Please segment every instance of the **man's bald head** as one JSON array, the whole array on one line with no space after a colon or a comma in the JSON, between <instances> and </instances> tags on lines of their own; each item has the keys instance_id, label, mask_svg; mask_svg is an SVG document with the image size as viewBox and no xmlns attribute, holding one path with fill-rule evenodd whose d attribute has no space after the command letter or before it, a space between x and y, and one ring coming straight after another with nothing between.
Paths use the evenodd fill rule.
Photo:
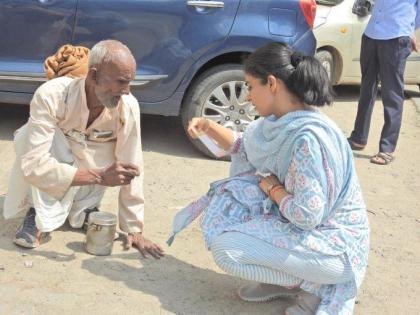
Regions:
<instances>
[{"instance_id":1,"label":"man's bald head","mask_svg":"<svg viewBox=\"0 0 420 315\"><path fill-rule=\"evenodd\" d=\"M134 57L128 47L122 43L116 40L103 40L94 45L91 50L89 54L88 67L90 68L95 67L99 67L104 64L108 64L113 63L117 64L120 63L134 65L135 69L136 62Z\"/></svg>"}]
</instances>

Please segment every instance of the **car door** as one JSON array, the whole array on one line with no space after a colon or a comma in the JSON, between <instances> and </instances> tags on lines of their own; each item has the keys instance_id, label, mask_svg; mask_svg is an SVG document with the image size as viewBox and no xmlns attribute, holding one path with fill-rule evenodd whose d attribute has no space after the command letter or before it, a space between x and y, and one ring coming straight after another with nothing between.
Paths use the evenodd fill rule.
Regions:
<instances>
[{"instance_id":1,"label":"car door","mask_svg":"<svg viewBox=\"0 0 420 315\"><path fill-rule=\"evenodd\" d=\"M0 38L0 91L8 91L32 93L39 84L44 78L43 62L47 56L51 55L62 45L71 41L76 9L77 0L1 0L0 5L0 23L1 27Z\"/></svg>"},{"instance_id":2,"label":"car door","mask_svg":"<svg viewBox=\"0 0 420 315\"><path fill-rule=\"evenodd\" d=\"M420 54L419 52L415 52L413 51L409 57L408 57L404 75L406 83L413 84L420 84ZM420 29L418 29L415 33L417 40L418 45L420 50Z\"/></svg>"},{"instance_id":3,"label":"car door","mask_svg":"<svg viewBox=\"0 0 420 315\"><path fill-rule=\"evenodd\" d=\"M133 89L133 93L143 102L151 103L163 101L173 94L187 71L197 58L204 53L222 43L229 34L240 0L209 1L163 0L79 0L74 42L90 47L98 41L111 38L120 40L131 49L137 61L137 84L148 83L147 88L141 86Z\"/></svg>"},{"instance_id":4,"label":"car door","mask_svg":"<svg viewBox=\"0 0 420 315\"><path fill-rule=\"evenodd\" d=\"M351 50L350 48L351 53L351 57L349 61L351 60L351 64L348 68L348 72L347 75L351 77L361 77L360 62L360 53L362 37L365 29L367 25L370 18L370 14L366 16L359 16L351 12L351 8L350 9L349 14L351 14L353 22L352 25L352 29Z\"/></svg>"}]
</instances>

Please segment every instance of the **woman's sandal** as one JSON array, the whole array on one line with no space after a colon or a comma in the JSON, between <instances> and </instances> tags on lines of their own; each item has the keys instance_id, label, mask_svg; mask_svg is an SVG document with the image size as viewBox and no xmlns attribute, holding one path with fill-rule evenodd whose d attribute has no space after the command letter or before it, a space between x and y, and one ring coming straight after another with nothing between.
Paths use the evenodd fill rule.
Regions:
<instances>
[{"instance_id":1,"label":"woman's sandal","mask_svg":"<svg viewBox=\"0 0 420 315\"><path fill-rule=\"evenodd\" d=\"M394 161L395 157L394 157L393 153L381 152L379 152L370 159L370 162L374 164L381 165L387 165Z\"/></svg>"},{"instance_id":2,"label":"woman's sandal","mask_svg":"<svg viewBox=\"0 0 420 315\"><path fill-rule=\"evenodd\" d=\"M349 138L347 138L347 140L352 150L359 151L364 150L366 146L366 145L359 144L353 141Z\"/></svg>"}]
</instances>

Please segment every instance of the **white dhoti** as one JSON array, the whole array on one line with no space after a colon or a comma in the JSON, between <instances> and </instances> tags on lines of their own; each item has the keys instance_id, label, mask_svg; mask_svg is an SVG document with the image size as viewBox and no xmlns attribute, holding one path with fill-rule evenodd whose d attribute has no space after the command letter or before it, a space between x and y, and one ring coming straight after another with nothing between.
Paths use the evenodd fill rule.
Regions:
<instances>
[{"instance_id":1,"label":"white dhoti","mask_svg":"<svg viewBox=\"0 0 420 315\"><path fill-rule=\"evenodd\" d=\"M6 219L11 218L22 211L26 211L31 207L36 208L36 224L38 229L42 232L50 232L63 225L67 218L71 226L75 228L79 228L83 226L86 214L84 210L99 206L104 194L106 187L98 185L78 186L71 186L61 200L58 200L25 181L23 173L21 169L21 157L26 151L26 141L28 137L26 124L15 132L15 137L14 141L16 154L16 159L13 166L9 180L7 193L5 199L3 209L3 214ZM61 163L66 163L77 167L76 162L70 149L68 141L62 131L57 127L50 151L51 156Z\"/></svg>"},{"instance_id":2,"label":"white dhoti","mask_svg":"<svg viewBox=\"0 0 420 315\"><path fill-rule=\"evenodd\" d=\"M73 79L66 77L60 77L46 82L36 91L30 105L30 116L27 123L15 133L15 141L16 161L13 167L4 206L4 217L9 218L32 207L36 210L36 222L39 230L47 232L55 229L63 224L68 217L71 226L78 227L83 225L85 214L83 210L97 206L102 198L106 187L96 185L77 187L71 186L75 175L78 169L99 169L107 167L115 162L135 164L140 171L140 176L135 177L128 185L120 186L118 198L118 216L120 229L125 232L141 232L143 228L144 210L143 177L144 177L140 127L140 113L137 100L131 95L123 95L117 108L104 108L101 114L88 125L90 111L86 102L85 78Z\"/></svg>"}]
</instances>

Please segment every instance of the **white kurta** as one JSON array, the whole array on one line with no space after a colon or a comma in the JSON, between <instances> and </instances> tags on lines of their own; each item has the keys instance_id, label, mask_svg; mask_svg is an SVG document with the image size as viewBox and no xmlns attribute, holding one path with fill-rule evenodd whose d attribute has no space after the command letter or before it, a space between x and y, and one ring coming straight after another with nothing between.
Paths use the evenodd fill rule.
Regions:
<instances>
[{"instance_id":1,"label":"white kurta","mask_svg":"<svg viewBox=\"0 0 420 315\"><path fill-rule=\"evenodd\" d=\"M120 228L126 232L139 232L143 229L144 207L143 182L143 164L140 131L140 112L137 100L131 95L124 95L117 108L111 109L105 108L99 117L87 128L89 114L86 99L84 78L75 79L61 77L47 82L36 91L30 105L30 117L26 125L17 131L15 138L15 145L17 158L10 179L4 206L4 216L8 218L33 205L41 206L36 200L40 195L50 203L58 203L64 212L74 211L75 206L80 213L80 208L87 205L82 199L93 199L89 202L95 204L102 198L104 187L95 185L79 187L70 187L78 168L101 168L109 165L116 161L135 164L139 167L141 175L133 179L129 185L119 187L119 216ZM38 212L46 212L47 209L37 209L37 225L42 225ZM55 213L46 213L53 217ZM47 210L53 212L58 210Z\"/></svg>"}]
</instances>

